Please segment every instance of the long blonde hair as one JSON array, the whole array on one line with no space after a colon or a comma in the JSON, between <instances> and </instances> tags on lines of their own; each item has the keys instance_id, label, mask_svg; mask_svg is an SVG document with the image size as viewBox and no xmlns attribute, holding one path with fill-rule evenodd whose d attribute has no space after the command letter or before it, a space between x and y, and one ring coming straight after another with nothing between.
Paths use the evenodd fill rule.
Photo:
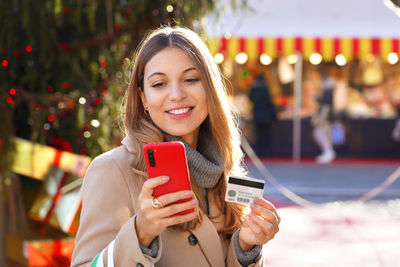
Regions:
<instances>
[{"instance_id":1,"label":"long blonde hair","mask_svg":"<svg viewBox=\"0 0 400 267\"><path fill-rule=\"evenodd\" d=\"M240 148L240 136L237 126L237 121L227 97L226 88L219 70L206 46L197 34L188 29L177 27L163 27L149 33L143 40L139 46L135 57L129 86L125 96L123 124L125 134L131 139L136 151L136 156L132 166L139 177L139 183L143 184L146 178L143 150L143 145L150 142L159 142L163 139L161 131L153 123L150 117L146 114L140 98L140 90L143 90L143 81L144 69L148 61L157 53L166 47L177 47L183 50L192 59L200 73L206 93L209 115L205 122L212 136L224 164L224 178L231 174L243 174L244 170L241 166L243 154ZM224 224L219 231L227 234L231 234L240 227L243 216L243 206L225 202L226 179L222 179L210 192L215 196L217 207L225 217ZM200 207L204 208L204 202L198 187L192 179L192 187L200 203ZM181 226L184 229L191 229L201 222L202 211L200 211L199 218Z\"/></svg>"}]
</instances>

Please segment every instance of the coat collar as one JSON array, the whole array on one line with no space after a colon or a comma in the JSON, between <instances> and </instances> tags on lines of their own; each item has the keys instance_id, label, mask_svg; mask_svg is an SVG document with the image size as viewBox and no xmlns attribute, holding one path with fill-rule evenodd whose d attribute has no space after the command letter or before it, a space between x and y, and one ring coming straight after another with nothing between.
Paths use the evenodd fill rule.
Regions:
<instances>
[{"instance_id":1,"label":"coat collar","mask_svg":"<svg viewBox=\"0 0 400 267\"><path fill-rule=\"evenodd\" d=\"M195 235L199 242L199 244L205 256L212 267L216 267L225 266L225 261L223 253L223 249L221 243L220 238L214 225L209 218L205 215L203 215L203 220L201 224L193 230L191 232Z\"/></svg>"},{"instance_id":2,"label":"coat collar","mask_svg":"<svg viewBox=\"0 0 400 267\"><path fill-rule=\"evenodd\" d=\"M128 152L132 154L136 154L136 149L131 138L128 136L126 136L126 138L125 136L121 142L122 145L126 148Z\"/></svg>"}]
</instances>

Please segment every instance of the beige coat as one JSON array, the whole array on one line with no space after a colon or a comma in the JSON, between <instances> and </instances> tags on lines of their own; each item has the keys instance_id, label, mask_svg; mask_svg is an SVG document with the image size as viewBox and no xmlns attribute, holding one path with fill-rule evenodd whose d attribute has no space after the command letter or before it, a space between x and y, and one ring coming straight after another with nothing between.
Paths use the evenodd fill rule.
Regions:
<instances>
[{"instance_id":1,"label":"beige coat","mask_svg":"<svg viewBox=\"0 0 400 267\"><path fill-rule=\"evenodd\" d=\"M217 267L228 266L241 266L237 259L233 243L233 236L230 240L217 233L217 225L204 215L202 224L193 231L181 231L169 226L159 237L159 249L156 258L152 258L142 253L135 228L135 212L138 208L138 197L140 190L134 181L135 175L130 164L133 159L134 148L129 139L125 138L122 146L96 157L89 167L83 183L83 197L80 224L76 238L76 244L72 259L72 266L90 266L102 251L102 257L98 257L97 263L101 262L108 267L113 265L122 267L131 266L164 266L168 267L183 266L198 267L209 266ZM250 266L262 266L263 257L260 257L257 263ZM210 199L210 209L212 215L215 207Z\"/></svg>"}]
</instances>

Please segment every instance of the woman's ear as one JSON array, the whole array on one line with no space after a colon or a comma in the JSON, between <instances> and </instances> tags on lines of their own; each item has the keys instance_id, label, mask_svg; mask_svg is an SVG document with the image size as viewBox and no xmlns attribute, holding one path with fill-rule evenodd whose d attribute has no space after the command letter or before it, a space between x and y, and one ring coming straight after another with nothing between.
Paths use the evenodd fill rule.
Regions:
<instances>
[{"instance_id":1,"label":"woman's ear","mask_svg":"<svg viewBox=\"0 0 400 267\"><path fill-rule=\"evenodd\" d=\"M139 89L138 87L140 96L144 109L147 110L148 108L146 98L143 91L142 91L140 87Z\"/></svg>"}]
</instances>

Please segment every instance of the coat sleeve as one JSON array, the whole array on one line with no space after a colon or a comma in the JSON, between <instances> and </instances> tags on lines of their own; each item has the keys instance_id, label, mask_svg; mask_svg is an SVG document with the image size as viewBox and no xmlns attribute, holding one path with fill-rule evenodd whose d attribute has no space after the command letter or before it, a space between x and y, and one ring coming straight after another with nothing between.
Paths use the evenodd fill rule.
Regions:
<instances>
[{"instance_id":1,"label":"coat sleeve","mask_svg":"<svg viewBox=\"0 0 400 267\"><path fill-rule=\"evenodd\" d=\"M235 247L234 243L235 241L236 235L238 235L240 230L237 230L232 236L229 244L227 256L226 261L226 266L229 267L242 267L242 266L238 260L238 258ZM259 256L256 260L256 262L249 265L247 266L250 267L258 267L263 266L263 252L261 249L261 252Z\"/></svg>"},{"instance_id":2,"label":"coat sleeve","mask_svg":"<svg viewBox=\"0 0 400 267\"><path fill-rule=\"evenodd\" d=\"M136 216L133 206L131 194L124 176L117 161L107 154L103 154L95 159L91 164L88 169L83 182L83 189L82 208L80 220L80 225L76 236L74 253L73 253L71 266L135 266L140 263L143 266L152 266L160 257L162 249L162 245L159 238L159 247L157 256L153 258L143 254L141 250L135 227L135 222Z\"/></svg>"}]
</instances>

